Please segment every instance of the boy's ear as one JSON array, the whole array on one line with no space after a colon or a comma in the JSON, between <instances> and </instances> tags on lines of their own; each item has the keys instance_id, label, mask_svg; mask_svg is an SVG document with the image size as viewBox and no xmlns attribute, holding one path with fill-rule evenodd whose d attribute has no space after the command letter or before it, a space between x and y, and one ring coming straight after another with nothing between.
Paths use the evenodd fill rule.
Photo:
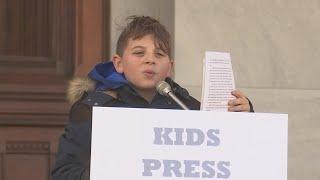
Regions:
<instances>
[{"instance_id":1,"label":"boy's ear","mask_svg":"<svg viewBox=\"0 0 320 180\"><path fill-rule=\"evenodd\" d=\"M173 77L174 73L174 61L172 60L170 60L170 64L169 69L167 73L167 77Z\"/></svg>"},{"instance_id":2,"label":"boy's ear","mask_svg":"<svg viewBox=\"0 0 320 180\"><path fill-rule=\"evenodd\" d=\"M123 69L122 60L121 56L120 56L117 54L113 56L112 60L115 68L118 73L123 73Z\"/></svg>"}]
</instances>

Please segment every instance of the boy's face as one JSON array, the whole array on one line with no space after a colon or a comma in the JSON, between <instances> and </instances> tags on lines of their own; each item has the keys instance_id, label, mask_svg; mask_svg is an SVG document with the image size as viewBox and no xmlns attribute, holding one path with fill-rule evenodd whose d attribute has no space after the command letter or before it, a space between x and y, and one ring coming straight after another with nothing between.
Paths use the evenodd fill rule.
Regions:
<instances>
[{"instance_id":1,"label":"boy's face","mask_svg":"<svg viewBox=\"0 0 320 180\"><path fill-rule=\"evenodd\" d=\"M124 49L123 56L115 55L113 58L113 62L116 69L118 73L123 73L128 81L133 85L136 90L143 91L147 91L149 90L154 91L157 83L161 81L170 76L172 66L173 62L172 62L167 54L162 51L159 47L155 47L154 39L152 35L147 35L139 39L135 40L129 39L126 48Z\"/></svg>"}]
</instances>

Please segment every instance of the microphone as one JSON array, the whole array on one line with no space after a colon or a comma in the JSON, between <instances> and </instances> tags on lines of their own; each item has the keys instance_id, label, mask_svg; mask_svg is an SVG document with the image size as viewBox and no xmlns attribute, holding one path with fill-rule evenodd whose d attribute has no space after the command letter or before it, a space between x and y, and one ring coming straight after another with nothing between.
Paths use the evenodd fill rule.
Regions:
<instances>
[{"instance_id":1,"label":"microphone","mask_svg":"<svg viewBox=\"0 0 320 180\"><path fill-rule=\"evenodd\" d=\"M165 96L169 97L175 101L181 108L185 110L189 110L189 108L180 100L176 97L172 91L171 87L170 86L167 82L163 81L161 81L157 83L156 88L157 92L162 95Z\"/></svg>"}]
</instances>

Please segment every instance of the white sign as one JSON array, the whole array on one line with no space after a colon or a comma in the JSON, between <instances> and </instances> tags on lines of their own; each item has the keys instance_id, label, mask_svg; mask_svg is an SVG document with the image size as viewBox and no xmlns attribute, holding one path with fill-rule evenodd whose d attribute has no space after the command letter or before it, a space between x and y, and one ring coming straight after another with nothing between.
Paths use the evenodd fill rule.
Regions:
<instances>
[{"instance_id":1,"label":"white sign","mask_svg":"<svg viewBox=\"0 0 320 180\"><path fill-rule=\"evenodd\" d=\"M104 180L108 179L117 180L180 180L226 179L231 180L287 180L287 124L288 116L283 114L241 113L224 112L169 110L99 107L93 107L91 163L91 180Z\"/></svg>"}]
</instances>

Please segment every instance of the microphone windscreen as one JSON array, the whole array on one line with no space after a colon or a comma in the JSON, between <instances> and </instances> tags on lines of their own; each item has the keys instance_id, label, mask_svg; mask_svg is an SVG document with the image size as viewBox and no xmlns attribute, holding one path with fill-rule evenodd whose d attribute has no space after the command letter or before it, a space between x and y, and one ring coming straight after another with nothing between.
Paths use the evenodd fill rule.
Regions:
<instances>
[{"instance_id":1,"label":"microphone windscreen","mask_svg":"<svg viewBox=\"0 0 320 180\"><path fill-rule=\"evenodd\" d=\"M170 85L166 82L165 81L161 81L157 83L156 88L157 92L162 95L164 96L168 96L168 94L171 90L171 89Z\"/></svg>"}]
</instances>

